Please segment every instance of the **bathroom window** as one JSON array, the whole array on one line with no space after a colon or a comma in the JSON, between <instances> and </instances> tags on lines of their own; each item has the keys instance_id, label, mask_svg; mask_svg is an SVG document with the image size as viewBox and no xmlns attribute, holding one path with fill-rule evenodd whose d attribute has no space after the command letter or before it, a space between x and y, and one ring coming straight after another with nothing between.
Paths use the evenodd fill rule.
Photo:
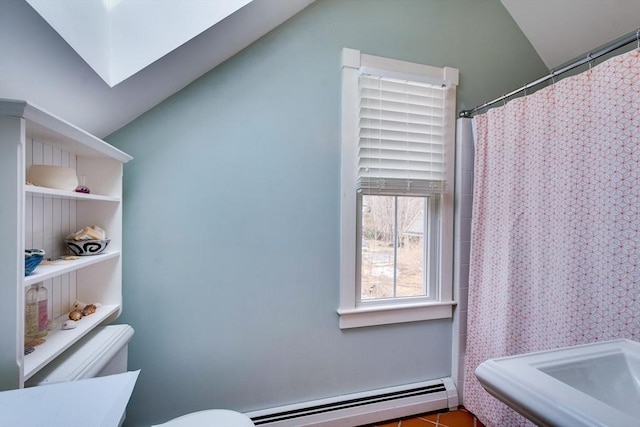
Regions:
<instances>
[{"instance_id":1,"label":"bathroom window","mask_svg":"<svg viewBox=\"0 0 640 427\"><path fill-rule=\"evenodd\" d=\"M455 113L455 89L458 78L458 71L448 67L440 68L363 54L356 50L344 48L342 54L342 106L341 253L340 328L347 328L452 317L453 175Z\"/></svg>"}]
</instances>

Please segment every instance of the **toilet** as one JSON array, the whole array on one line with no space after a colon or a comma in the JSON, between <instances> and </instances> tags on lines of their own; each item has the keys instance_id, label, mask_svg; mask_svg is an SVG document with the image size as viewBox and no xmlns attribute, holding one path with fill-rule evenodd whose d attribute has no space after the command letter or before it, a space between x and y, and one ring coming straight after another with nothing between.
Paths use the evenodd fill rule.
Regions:
<instances>
[{"instance_id":1,"label":"toilet","mask_svg":"<svg viewBox=\"0 0 640 427\"><path fill-rule=\"evenodd\" d=\"M211 409L190 413L171 420L165 423L158 425L154 427L254 427L254 423L245 415L235 411L219 409Z\"/></svg>"},{"instance_id":2,"label":"toilet","mask_svg":"<svg viewBox=\"0 0 640 427\"><path fill-rule=\"evenodd\" d=\"M29 387L68 382L123 373L127 372L128 364L128 344L136 331L129 325L119 324L97 327L83 337L71 348L67 350L25 382L25 387ZM124 423L125 413L120 414L119 427Z\"/></svg>"},{"instance_id":3,"label":"toilet","mask_svg":"<svg viewBox=\"0 0 640 427\"><path fill-rule=\"evenodd\" d=\"M123 373L128 371L128 345L134 334L134 330L131 326L124 324L97 327L83 337L72 347L59 356L25 382L25 387L37 386L85 379Z\"/></svg>"}]
</instances>

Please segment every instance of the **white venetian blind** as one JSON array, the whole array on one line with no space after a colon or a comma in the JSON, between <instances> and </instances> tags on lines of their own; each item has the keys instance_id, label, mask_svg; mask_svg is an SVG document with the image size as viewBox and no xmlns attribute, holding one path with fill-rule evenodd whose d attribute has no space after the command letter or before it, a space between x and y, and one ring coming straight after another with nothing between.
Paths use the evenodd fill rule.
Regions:
<instances>
[{"instance_id":1,"label":"white venetian blind","mask_svg":"<svg viewBox=\"0 0 640 427\"><path fill-rule=\"evenodd\" d=\"M358 163L358 175L357 190L364 194L397 195L410 195L417 196L441 193L445 187L445 176L444 133L446 87L392 78L361 74L359 81L360 100L359 117Z\"/></svg>"}]
</instances>

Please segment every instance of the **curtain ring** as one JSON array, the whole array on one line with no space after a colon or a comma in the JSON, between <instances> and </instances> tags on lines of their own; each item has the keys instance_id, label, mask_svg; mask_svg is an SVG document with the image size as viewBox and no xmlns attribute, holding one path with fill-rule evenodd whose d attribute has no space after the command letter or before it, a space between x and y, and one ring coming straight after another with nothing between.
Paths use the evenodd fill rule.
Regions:
<instances>
[{"instance_id":1,"label":"curtain ring","mask_svg":"<svg viewBox=\"0 0 640 427\"><path fill-rule=\"evenodd\" d=\"M590 53L587 55L588 65L589 70L593 69L592 68L592 63L593 59L591 55L591 53Z\"/></svg>"},{"instance_id":2,"label":"curtain ring","mask_svg":"<svg viewBox=\"0 0 640 427\"><path fill-rule=\"evenodd\" d=\"M550 71L551 74L552 84L555 84L555 71L553 70Z\"/></svg>"},{"instance_id":3,"label":"curtain ring","mask_svg":"<svg viewBox=\"0 0 640 427\"><path fill-rule=\"evenodd\" d=\"M640 29L638 29L636 34L637 42L637 47L640 51Z\"/></svg>"}]
</instances>

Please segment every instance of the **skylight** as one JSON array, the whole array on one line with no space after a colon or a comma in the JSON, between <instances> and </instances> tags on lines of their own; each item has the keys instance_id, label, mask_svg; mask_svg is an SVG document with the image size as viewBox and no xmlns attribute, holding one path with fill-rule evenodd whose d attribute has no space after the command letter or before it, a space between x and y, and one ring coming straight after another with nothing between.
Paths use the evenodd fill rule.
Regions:
<instances>
[{"instance_id":1,"label":"skylight","mask_svg":"<svg viewBox=\"0 0 640 427\"><path fill-rule=\"evenodd\" d=\"M93 69L110 87L115 86L248 4L253 0L59 0L26 0L65 40Z\"/></svg>"},{"instance_id":2,"label":"skylight","mask_svg":"<svg viewBox=\"0 0 640 427\"><path fill-rule=\"evenodd\" d=\"M102 0L103 5L104 5L107 10L111 10L111 9L119 4L119 3L123 1L124 0Z\"/></svg>"}]
</instances>

